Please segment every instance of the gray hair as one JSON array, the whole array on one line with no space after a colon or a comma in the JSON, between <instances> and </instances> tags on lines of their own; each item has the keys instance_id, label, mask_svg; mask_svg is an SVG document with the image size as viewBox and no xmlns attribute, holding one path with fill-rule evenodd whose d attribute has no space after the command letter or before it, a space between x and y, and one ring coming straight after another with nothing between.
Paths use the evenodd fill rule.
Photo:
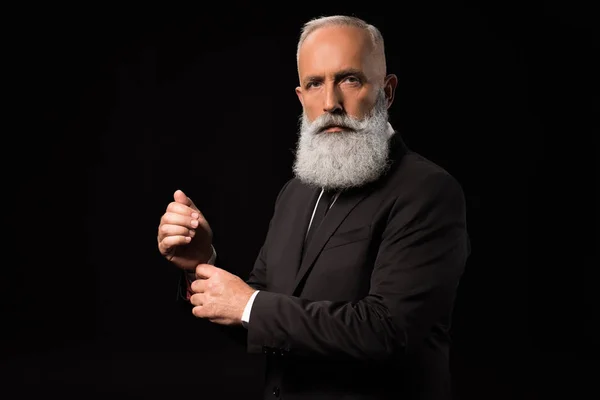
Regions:
<instances>
[{"instance_id":1,"label":"gray hair","mask_svg":"<svg viewBox=\"0 0 600 400\"><path fill-rule=\"evenodd\" d=\"M369 34L372 42L374 52L379 52L385 66L385 62L384 39L379 29L359 18L355 17L340 15L334 15L336 16L331 16L315 18L304 24L298 43L296 57L298 63L299 57L300 47L309 35L316 30L323 27L332 26L350 26L366 30Z\"/></svg>"}]
</instances>

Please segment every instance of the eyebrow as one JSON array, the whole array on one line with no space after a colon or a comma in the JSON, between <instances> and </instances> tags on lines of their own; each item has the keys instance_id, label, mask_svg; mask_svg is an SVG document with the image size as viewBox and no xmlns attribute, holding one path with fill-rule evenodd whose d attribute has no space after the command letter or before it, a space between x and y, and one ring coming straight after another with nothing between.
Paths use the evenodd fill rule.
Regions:
<instances>
[{"instance_id":1,"label":"eyebrow","mask_svg":"<svg viewBox=\"0 0 600 400\"><path fill-rule=\"evenodd\" d=\"M339 71L335 73L335 80L338 81L348 76L352 75L356 75L365 81L365 75L361 70L350 68ZM305 78L304 81L305 84L312 82L323 80L323 76L312 75Z\"/></svg>"}]
</instances>

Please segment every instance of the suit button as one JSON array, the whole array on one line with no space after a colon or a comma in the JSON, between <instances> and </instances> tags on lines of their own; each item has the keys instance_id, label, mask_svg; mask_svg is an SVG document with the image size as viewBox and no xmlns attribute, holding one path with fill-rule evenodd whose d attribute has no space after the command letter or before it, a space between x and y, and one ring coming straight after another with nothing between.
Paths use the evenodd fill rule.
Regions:
<instances>
[{"instance_id":1,"label":"suit button","mask_svg":"<svg viewBox=\"0 0 600 400\"><path fill-rule=\"evenodd\" d=\"M278 386L274 386L273 389L273 394L275 397L279 397L280 393L280 388Z\"/></svg>"}]
</instances>

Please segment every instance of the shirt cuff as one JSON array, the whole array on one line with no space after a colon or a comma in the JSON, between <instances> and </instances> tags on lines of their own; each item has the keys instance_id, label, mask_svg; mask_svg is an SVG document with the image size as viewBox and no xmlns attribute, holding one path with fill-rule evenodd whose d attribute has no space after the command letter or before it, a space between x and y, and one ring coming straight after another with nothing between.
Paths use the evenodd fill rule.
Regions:
<instances>
[{"instance_id":1,"label":"shirt cuff","mask_svg":"<svg viewBox=\"0 0 600 400\"><path fill-rule=\"evenodd\" d=\"M195 271L185 271L186 278L186 298L188 301L193 294L193 292L191 289L191 283L196 280L196 278ZM207 264L215 265L216 260L217 256L215 248L211 245L212 250L212 254L211 258L207 261Z\"/></svg>"},{"instance_id":2,"label":"shirt cuff","mask_svg":"<svg viewBox=\"0 0 600 400\"><path fill-rule=\"evenodd\" d=\"M257 289L252 295L246 305L242 316L242 325L247 328L248 324L249 324L251 311L253 302L255 298L259 291Z\"/></svg>"},{"instance_id":3,"label":"shirt cuff","mask_svg":"<svg viewBox=\"0 0 600 400\"><path fill-rule=\"evenodd\" d=\"M206 263L206 264L215 265L216 260L217 256L215 248L211 244L212 253L211 257ZM186 271L186 276L187 274L188 281L192 282L197 279L196 278L195 271Z\"/></svg>"}]
</instances>

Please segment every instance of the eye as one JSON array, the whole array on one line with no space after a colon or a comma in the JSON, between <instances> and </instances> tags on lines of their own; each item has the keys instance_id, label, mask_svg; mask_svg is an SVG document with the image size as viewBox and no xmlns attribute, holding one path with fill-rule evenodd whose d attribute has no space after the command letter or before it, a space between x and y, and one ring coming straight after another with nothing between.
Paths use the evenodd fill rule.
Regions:
<instances>
[{"instance_id":1,"label":"eye","mask_svg":"<svg viewBox=\"0 0 600 400\"><path fill-rule=\"evenodd\" d=\"M306 84L306 88L307 88L311 89L310 88L316 87L321 83L316 81L311 81Z\"/></svg>"},{"instance_id":2,"label":"eye","mask_svg":"<svg viewBox=\"0 0 600 400\"><path fill-rule=\"evenodd\" d=\"M349 83L356 84L360 83L360 79L355 76L349 76L345 78L345 81Z\"/></svg>"}]
</instances>

